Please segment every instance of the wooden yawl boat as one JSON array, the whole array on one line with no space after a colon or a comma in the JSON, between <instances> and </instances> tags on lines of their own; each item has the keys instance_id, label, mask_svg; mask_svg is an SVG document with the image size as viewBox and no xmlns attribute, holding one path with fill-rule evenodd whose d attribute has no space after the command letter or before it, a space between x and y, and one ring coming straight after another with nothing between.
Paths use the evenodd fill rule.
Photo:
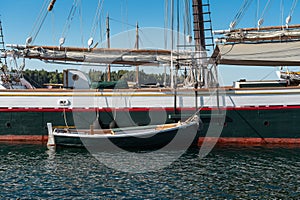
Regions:
<instances>
[{"instance_id":1,"label":"wooden yawl boat","mask_svg":"<svg viewBox=\"0 0 300 200\"><path fill-rule=\"evenodd\" d=\"M124 149L144 150L156 148L161 148L171 143L172 140L176 137L182 137L176 144L172 144L172 148L180 148L184 142L184 138L191 138L196 139L197 130L200 122L199 118L196 114L184 122L173 123L169 124L129 127L109 129L94 129L93 125L89 129L63 128L52 128L52 124L48 122L48 146L56 146L79 147L94 148L94 149L106 151L116 147Z\"/></svg>"},{"instance_id":2,"label":"wooden yawl boat","mask_svg":"<svg viewBox=\"0 0 300 200\"><path fill-rule=\"evenodd\" d=\"M170 86L158 86L154 88L119 88L111 89L95 88L91 89L86 76L77 70L66 71L63 89L4 89L0 90L0 140L39 140L47 141L47 123L49 122L57 126L76 125L78 129L87 128L96 121L106 130L113 121L121 127L138 126L175 123L179 120L183 121L193 114L196 110L200 109L200 117L203 122L203 128L199 135L199 143L209 139L221 142L256 143L300 143L300 132L298 127L300 110L300 87L285 79L262 81L248 81L244 80L236 81L233 86L220 86L218 80L218 65L263 66L296 66L300 65L299 48L300 41L298 25L285 24L281 26L271 27L258 27L249 29L235 28L233 22L230 30L220 31L221 35L211 56L204 50L208 49L213 42L209 1L193 0L194 34L195 42L190 45L196 48L192 51L180 51L172 49L163 50L151 49L125 49L97 48L90 42L88 47L84 48L64 47L63 42L58 46L41 46L30 44L30 39L26 45L8 45L13 49L2 53L3 57L9 56L40 60L61 63L69 62L85 64L96 64L100 63L138 65L154 65L169 64L173 72ZM196 76L188 78L182 83L185 87L180 87L176 82L176 70L185 68Z\"/></svg>"}]
</instances>

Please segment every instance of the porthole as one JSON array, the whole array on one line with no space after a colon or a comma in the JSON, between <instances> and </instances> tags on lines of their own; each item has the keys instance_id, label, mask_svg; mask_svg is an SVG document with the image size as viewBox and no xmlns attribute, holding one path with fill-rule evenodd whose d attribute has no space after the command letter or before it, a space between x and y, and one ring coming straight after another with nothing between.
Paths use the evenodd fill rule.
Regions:
<instances>
[{"instance_id":1,"label":"porthole","mask_svg":"<svg viewBox=\"0 0 300 200\"><path fill-rule=\"evenodd\" d=\"M270 126L270 122L268 121L264 121L264 126Z\"/></svg>"},{"instance_id":2,"label":"porthole","mask_svg":"<svg viewBox=\"0 0 300 200\"><path fill-rule=\"evenodd\" d=\"M79 78L80 77L76 74L75 73L72 77L73 81L77 81Z\"/></svg>"},{"instance_id":3,"label":"porthole","mask_svg":"<svg viewBox=\"0 0 300 200\"><path fill-rule=\"evenodd\" d=\"M6 122L6 124L5 124L7 128L11 128L11 123L10 122Z\"/></svg>"}]
</instances>

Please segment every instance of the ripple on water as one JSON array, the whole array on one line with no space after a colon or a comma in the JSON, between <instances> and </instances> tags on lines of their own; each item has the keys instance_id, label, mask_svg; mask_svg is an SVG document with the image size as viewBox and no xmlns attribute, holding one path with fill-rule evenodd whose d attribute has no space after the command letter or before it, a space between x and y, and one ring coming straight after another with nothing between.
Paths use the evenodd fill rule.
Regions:
<instances>
[{"instance_id":1,"label":"ripple on water","mask_svg":"<svg viewBox=\"0 0 300 200\"><path fill-rule=\"evenodd\" d=\"M257 147L253 148L231 147L216 147L207 157L200 159L197 155L198 151L195 149L190 151L169 166L156 172L152 172L135 174L122 172L111 169L101 163L85 150L74 149L60 150L51 153L43 146L19 145L7 145L1 144L0 153L0 180L1 198L42 199L98 199L102 197L111 198L131 198L135 197L146 198L162 198L166 199L183 198L212 198L241 199L250 198L254 199L261 198L296 198L300 196L300 148L279 148Z\"/></svg>"}]
</instances>

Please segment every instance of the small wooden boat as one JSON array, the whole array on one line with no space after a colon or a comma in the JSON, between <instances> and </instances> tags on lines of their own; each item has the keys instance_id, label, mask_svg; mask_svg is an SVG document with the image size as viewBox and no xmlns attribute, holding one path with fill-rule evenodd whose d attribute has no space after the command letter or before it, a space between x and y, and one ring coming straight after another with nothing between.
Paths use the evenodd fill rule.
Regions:
<instances>
[{"instance_id":1,"label":"small wooden boat","mask_svg":"<svg viewBox=\"0 0 300 200\"><path fill-rule=\"evenodd\" d=\"M116 147L123 149L148 149L161 148L169 144L176 148L189 143L189 147L196 138L196 136L200 121L198 116L195 115L184 122L172 123L173 124L154 125L109 129L94 129L92 125L89 129L63 128L62 127L58 128L52 127L51 123L47 123L48 129L48 146L59 146L82 147L92 148L103 151L108 150L116 149Z\"/></svg>"}]
</instances>

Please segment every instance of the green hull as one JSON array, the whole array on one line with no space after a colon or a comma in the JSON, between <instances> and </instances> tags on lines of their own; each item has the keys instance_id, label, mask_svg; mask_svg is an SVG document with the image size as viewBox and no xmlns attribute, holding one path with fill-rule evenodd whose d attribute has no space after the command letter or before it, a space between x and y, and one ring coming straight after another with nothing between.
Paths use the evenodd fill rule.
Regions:
<instances>
[{"instance_id":1,"label":"green hull","mask_svg":"<svg viewBox=\"0 0 300 200\"><path fill-rule=\"evenodd\" d=\"M300 138L300 131L297 125L300 124L300 107L255 107L257 108L249 107L250 108L236 109L232 108L226 110L226 116L223 121L221 114L220 120L214 120L211 124L211 110L208 109L201 111L200 115L203 123L203 128L199 133L203 138L206 134L209 126L216 122L218 127L221 122L223 129L220 137L231 138ZM50 122L55 126L73 126L76 124L77 127L86 128L95 121L97 115L95 111L90 111L86 112L82 111L73 113L69 111L65 112L61 111L49 111L45 112L41 109L40 111L12 111L0 112L0 135L3 139L5 135L11 135L22 136L26 135L47 136L48 133L46 124ZM168 109L167 111L163 110L150 111L144 110L133 110L128 112L120 111L115 114L119 126L129 126L138 125L157 124L162 123L154 120L161 116L166 116L166 123L176 122L181 114L186 117L193 114L194 110L182 111L177 111L176 115L172 109ZM114 112L110 111L99 111L99 121L102 128L108 128L113 119ZM128 116L130 116L130 120L127 120Z\"/></svg>"}]
</instances>

